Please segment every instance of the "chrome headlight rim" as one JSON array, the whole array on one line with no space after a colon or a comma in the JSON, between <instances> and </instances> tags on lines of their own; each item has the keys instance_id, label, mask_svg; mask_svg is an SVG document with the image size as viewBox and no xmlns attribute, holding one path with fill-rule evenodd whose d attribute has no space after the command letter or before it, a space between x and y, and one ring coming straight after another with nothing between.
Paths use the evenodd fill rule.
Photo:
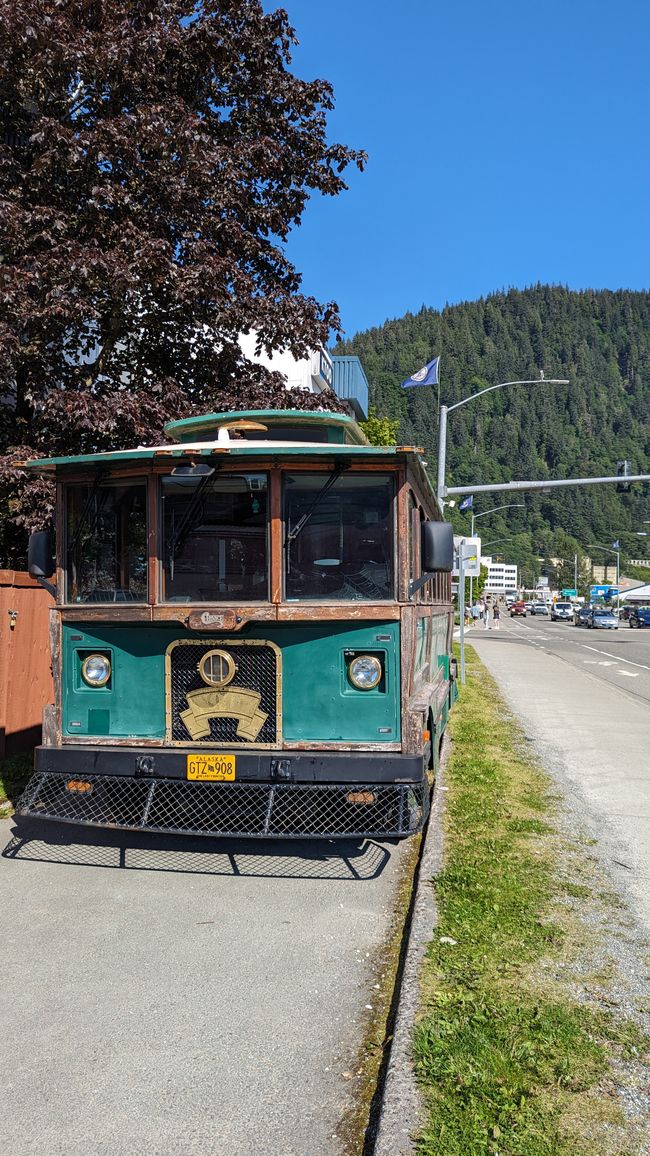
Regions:
<instances>
[{"instance_id":1,"label":"chrome headlight rim","mask_svg":"<svg viewBox=\"0 0 650 1156\"><path fill-rule=\"evenodd\" d=\"M379 684L383 676L383 670L381 660L374 655L364 654L357 654L349 661L348 668L348 677L353 686L357 689L363 691L369 691L375 689ZM374 672L373 680L370 682L365 682L359 681L358 677L355 673L354 669L356 665L362 663L367 664L373 668Z\"/></svg>"},{"instance_id":2,"label":"chrome headlight rim","mask_svg":"<svg viewBox=\"0 0 650 1156\"><path fill-rule=\"evenodd\" d=\"M112 667L110 659L107 654L93 653L85 658L82 663L81 673L83 681L91 688L97 688L105 686L110 679L112 671ZM88 669L90 664L100 662L104 667L104 674L99 677L91 676Z\"/></svg>"}]
</instances>

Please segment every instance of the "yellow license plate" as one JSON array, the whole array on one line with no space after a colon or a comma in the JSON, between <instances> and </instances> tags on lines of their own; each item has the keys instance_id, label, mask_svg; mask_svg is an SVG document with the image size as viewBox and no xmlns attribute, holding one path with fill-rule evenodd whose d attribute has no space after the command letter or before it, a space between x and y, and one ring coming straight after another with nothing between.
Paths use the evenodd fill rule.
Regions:
<instances>
[{"instance_id":1,"label":"yellow license plate","mask_svg":"<svg viewBox=\"0 0 650 1156\"><path fill-rule=\"evenodd\" d=\"M186 768L186 776L188 780L199 781L235 781L235 761L235 754L201 753L187 755Z\"/></svg>"}]
</instances>

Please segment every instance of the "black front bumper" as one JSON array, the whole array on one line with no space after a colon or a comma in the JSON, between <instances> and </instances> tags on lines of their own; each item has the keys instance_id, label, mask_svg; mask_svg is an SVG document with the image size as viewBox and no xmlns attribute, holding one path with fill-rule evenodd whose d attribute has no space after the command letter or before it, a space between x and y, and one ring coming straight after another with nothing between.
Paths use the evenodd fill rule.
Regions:
<instances>
[{"instance_id":1,"label":"black front bumper","mask_svg":"<svg viewBox=\"0 0 650 1156\"><path fill-rule=\"evenodd\" d=\"M88 747L40 748L36 749L36 770L17 806L17 814L94 826L167 833L280 838L331 837L403 837L419 831L428 815L430 786L423 772L423 759L394 753L282 752L237 753L237 779L233 782L192 782L186 780L186 750Z\"/></svg>"}]
</instances>

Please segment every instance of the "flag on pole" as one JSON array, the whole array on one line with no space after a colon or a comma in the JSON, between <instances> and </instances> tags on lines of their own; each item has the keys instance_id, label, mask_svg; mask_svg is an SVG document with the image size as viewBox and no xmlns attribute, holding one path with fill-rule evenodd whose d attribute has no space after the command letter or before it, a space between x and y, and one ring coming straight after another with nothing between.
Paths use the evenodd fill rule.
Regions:
<instances>
[{"instance_id":1,"label":"flag on pole","mask_svg":"<svg viewBox=\"0 0 650 1156\"><path fill-rule=\"evenodd\" d=\"M402 388L408 388L417 386L438 384L439 379L438 375L439 371L440 356L438 356L402 382Z\"/></svg>"},{"instance_id":2,"label":"flag on pole","mask_svg":"<svg viewBox=\"0 0 650 1156\"><path fill-rule=\"evenodd\" d=\"M459 507L459 511L463 511L467 509L471 509L473 506L473 495L470 495L464 499L460 502Z\"/></svg>"},{"instance_id":3,"label":"flag on pole","mask_svg":"<svg viewBox=\"0 0 650 1156\"><path fill-rule=\"evenodd\" d=\"M616 540L612 542L611 547L614 550L619 550L620 548L620 540Z\"/></svg>"}]
</instances>

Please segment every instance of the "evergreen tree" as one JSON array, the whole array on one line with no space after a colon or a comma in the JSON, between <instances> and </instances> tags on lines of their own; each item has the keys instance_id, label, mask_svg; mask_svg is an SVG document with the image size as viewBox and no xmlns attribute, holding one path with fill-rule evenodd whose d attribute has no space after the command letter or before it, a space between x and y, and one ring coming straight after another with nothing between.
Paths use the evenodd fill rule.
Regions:
<instances>
[{"instance_id":1,"label":"evergreen tree","mask_svg":"<svg viewBox=\"0 0 650 1156\"><path fill-rule=\"evenodd\" d=\"M628 458L636 472L650 472L650 293L623 291L571 291L562 287L538 285L523 291L513 290L438 311L426 308L357 335L336 351L360 355L370 381L370 400L382 414L399 422L398 441L424 445L434 480L437 442L437 387L401 390L401 382L419 365L441 354L440 399L449 405L488 385L520 378L569 378L569 386L513 387L492 393L450 415L447 452L447 484L467 485L527 478L577 477L615 474L617 460ZM525 510L509 510L505 521L486 517L483 536L513 535L507 557L520 566L530 584L539 576L540 559L583 554L589 541L603 542L637 529L648 514L648 486L639 484L623 495L612 485L525 494ZM459 531L469 532L469 518L455 510L450 515ZM496 494L475 499L476 512L498 503Z\"/></svg>"}]
</instances>

